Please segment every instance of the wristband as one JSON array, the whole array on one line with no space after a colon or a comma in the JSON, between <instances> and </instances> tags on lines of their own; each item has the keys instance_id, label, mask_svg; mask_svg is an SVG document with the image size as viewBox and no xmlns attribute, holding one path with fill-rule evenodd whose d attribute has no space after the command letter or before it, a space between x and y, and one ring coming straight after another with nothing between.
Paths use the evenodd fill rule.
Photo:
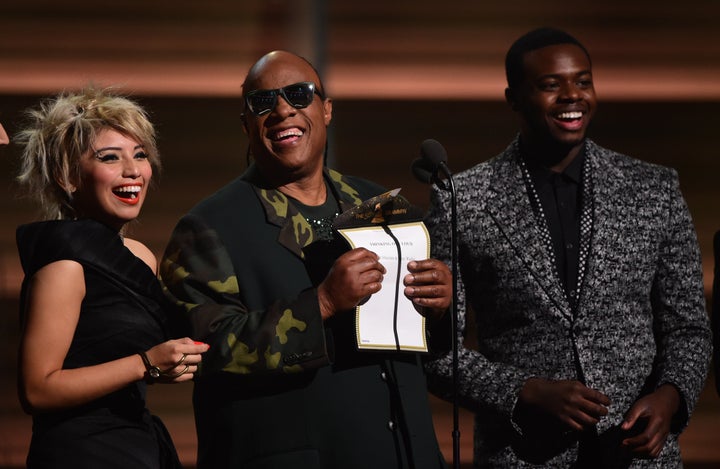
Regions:
<instances>
[{"instance_id":1,"label":"wristband","mask_svg":"<svg viewBox=\"0 0 720 469\"><path fill-rule=\"evenodd\" d=\"M156 366L151 363L145 352L139 352L138 354L141 356L147 372L150 378L155 379L159 378L161 374L160 368Z\"/></svg>"}]
</instances>

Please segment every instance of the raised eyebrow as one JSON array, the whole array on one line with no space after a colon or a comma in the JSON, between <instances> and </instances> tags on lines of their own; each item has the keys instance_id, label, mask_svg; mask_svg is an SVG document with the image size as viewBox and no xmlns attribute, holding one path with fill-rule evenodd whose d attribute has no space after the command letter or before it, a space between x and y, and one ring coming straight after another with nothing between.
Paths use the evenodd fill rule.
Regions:
<instances>
[{"instance_id":1,"label":"raised eyebrow","mask_svg":"<svg viewBox=\"0 0 720 469\"><path fill-rule=\"evenodd\" d=\"M548 74L537 77L537 83L547 79L562 80L564 79L565 75L561 74ZM582 70L572 75L573 79L576 79L580 77L587 76L592 77L592 70Z\"/></svg>"},{"instance_id":2,"label":"raised eyebrow","mask_svg":"<svg viewBox=\"0 0 720 469\"><path fill-rule=\"evenodd\" d=\"M558 74L546 74L544 75L538 76L535 80L539 82L544 80L551 79L562 79L562 75Z\"/></svg>"},{"instance_id":3,"label":"raised eyebrow","mask_svg":"<svg viewBox=\"0 0 720 469\"><path fill-rule=\"evenodd\" d=\"M561 77L569 75L575 75L592 74L592 69L580 69L582 70L573 71L552 73L552 72L542 75L538 78L553 77Z\"/></svg>"},{"instance_id":4,"label":"raised eyebrow","mask_svg":"<svg viewBox=\"0 0 720 469\"><path fill-rule=\"evenodd\" d=\"M95 150L95 154L98 154L107 151L122 151L122 147L104 147L99 149ZM145 145L135 145L137 146L133 147L133 151L135 151L139 149L145 149Z\"/></svg>"}]
</instances>

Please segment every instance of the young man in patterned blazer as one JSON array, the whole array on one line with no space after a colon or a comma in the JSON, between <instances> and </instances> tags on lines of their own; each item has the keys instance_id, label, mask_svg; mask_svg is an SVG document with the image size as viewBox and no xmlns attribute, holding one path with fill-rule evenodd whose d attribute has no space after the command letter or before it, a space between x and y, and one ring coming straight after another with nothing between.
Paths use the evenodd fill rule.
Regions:
<instances>
[{"instance_id":1,"label":"young man in patterned blazer","mask_svg":"<svg viewBox=\"0 0 720 469\"><path fill-rule=\"evenodd\" d=\"M511 46L506 58L507 81L506 100L520 120L520 134L502 154L455 176L461 285L458 298L461 334L476 334L478 350L460 349L459 399L476 414L474 463L481 467L678 467L681 463L677 437L686 425L706 379L711 342L703 292L701 264L695 231L674 170L645 163L603 148L586 137L586 130L597 107L589 52L573 37L562 31L545 28L526 33ZM450 259L449 200L447 194L434 188L432 207L427 218L437 258ZM452 362L449 355L429 365L433 388L447 396ZM466 314L474 316L475 330L465 330Z\"/></svg>"}]
</instances>

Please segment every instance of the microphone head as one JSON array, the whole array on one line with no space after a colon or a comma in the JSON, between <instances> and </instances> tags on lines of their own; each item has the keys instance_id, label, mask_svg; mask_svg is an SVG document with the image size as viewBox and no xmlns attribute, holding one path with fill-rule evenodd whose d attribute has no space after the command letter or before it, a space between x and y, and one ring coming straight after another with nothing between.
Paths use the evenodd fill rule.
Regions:
<instances>
[{"instance_id":1,"label":"microphone head","mask_svg":"<svg viewBox=\"0 0 720 469\"><path fill-rule=\"evenodd\" d=\"M447 183L439 178L437 174L438 166L431 167L431 164L426 160L422 158L416 158L411 165L411 169L416 179L425 184L435 184L440 188L444 190L448 189Z\"/></svg>"},{"instance_id":2,"label":"microphone head","mask_svg":"<svg viewBox=\"0 0 720 469\"><path fill-rule=\"evenodd\" d=\"M432 168L436 168L442 163L447 162L447 153L445 149L437 140L431 139L426 139L421 143L420 154L421 158L429 162Z\"/></svg>"}]
</instances>

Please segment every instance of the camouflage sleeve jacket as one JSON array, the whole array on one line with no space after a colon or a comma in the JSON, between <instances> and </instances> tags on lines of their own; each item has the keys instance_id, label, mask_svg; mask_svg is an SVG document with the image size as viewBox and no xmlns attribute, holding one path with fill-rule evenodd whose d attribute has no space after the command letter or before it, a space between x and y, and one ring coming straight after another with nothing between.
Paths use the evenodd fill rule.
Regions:
<instances>
[{"instance_id":1,"label":"camouflage sleeve jacket","mask_svg":"<svg viewBox=\"0 0 720 469\"><path fill-rule=\"evenodd\" d=\"M200 203L179 221L172 235L160 267L160 275L169 297L186 312L194 339L212 344L203 361L203 374L219 371L241 374L277 372L292 373L325 365L330 362L316 292L307 273L302 249L314 240L313 230L288 199L279 191L263 188L256 171L251 167L246 173ZM383 191L381 187L364 180L342 176L331 170L326 170L326 179L343 210Z\"/></svg>"}]
</instances>

